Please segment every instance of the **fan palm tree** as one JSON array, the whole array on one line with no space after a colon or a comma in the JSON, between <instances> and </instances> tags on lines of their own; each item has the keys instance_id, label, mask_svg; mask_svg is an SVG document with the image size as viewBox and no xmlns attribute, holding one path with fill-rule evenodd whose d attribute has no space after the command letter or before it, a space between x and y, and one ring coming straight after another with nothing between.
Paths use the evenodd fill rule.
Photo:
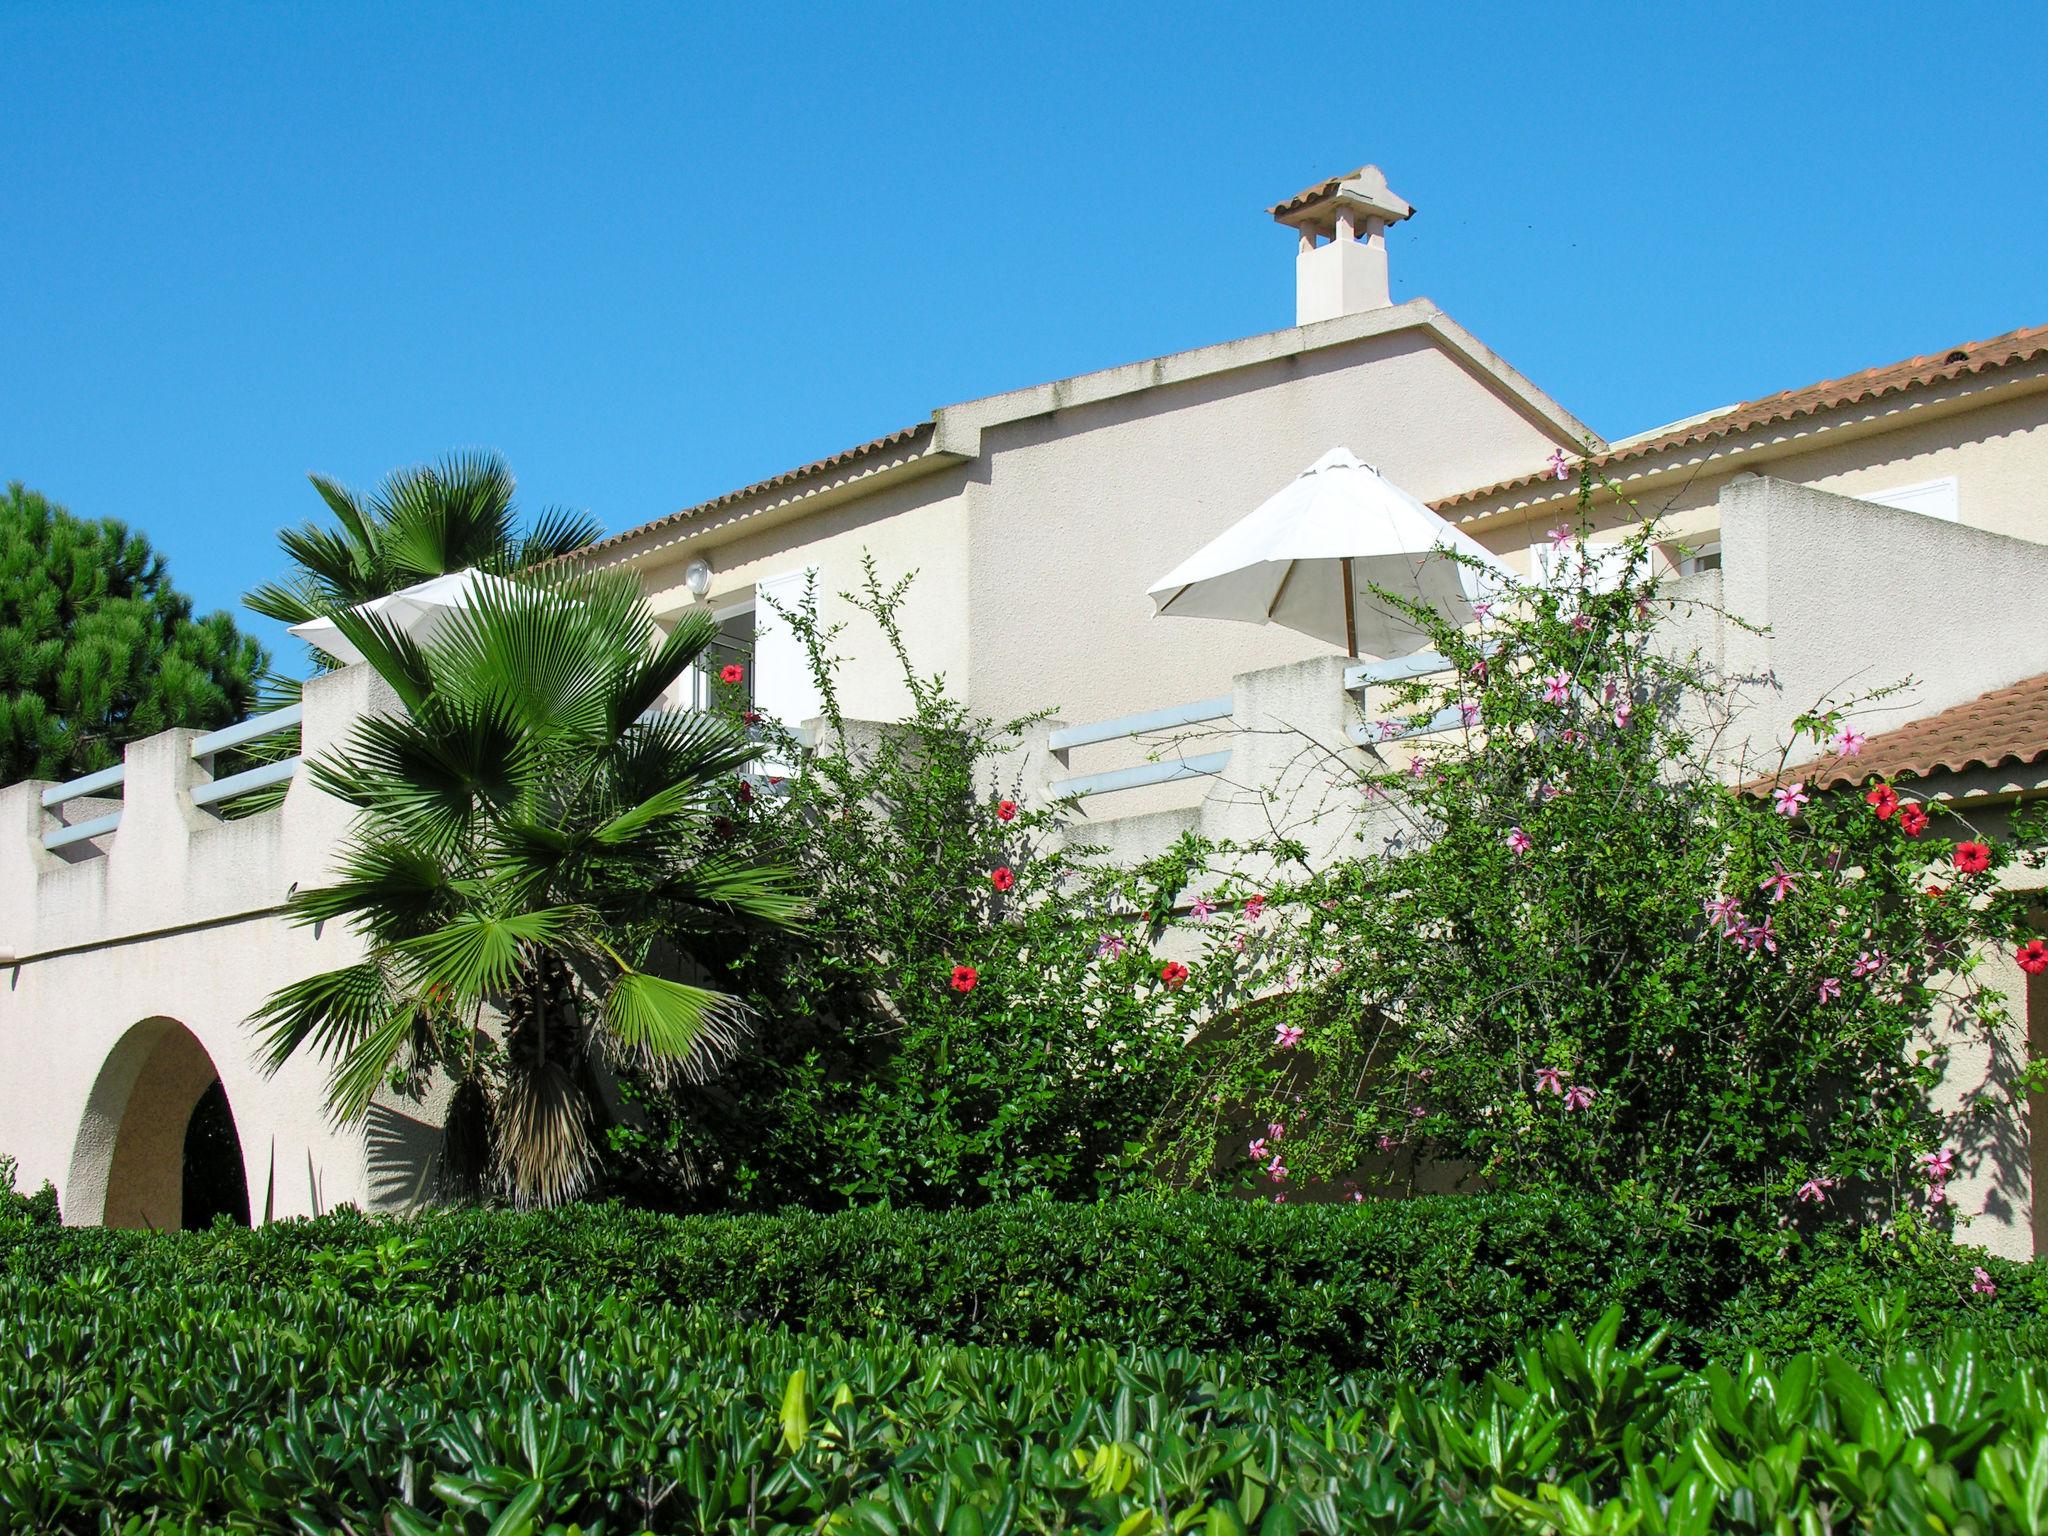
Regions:
<instances>
[{"instance_id":1,"label":"fan palm tree","mask_svg":"<svg viewBox=\"0 0 2048 1536\"><path fill-rule=\"evenodd\" d=\"M244 598L249 609L289 625L325 617L437 576L474 568L505 576L537 566L592 542L601 530L588 514L550 508L524 529L514 502L515 479L501 457L488 453L451 454L436 465L411 467L391 473L375 492L365 497L317 474L308 478L337 520L337 527L310 523L280 532L279 541L295 569L282 580L261 585Z\"/></svg>"},{"instance_id":2,"label":"fan palm tree","mask_svg":"<svg viewBox=\"0 0 2048 1536\"><path fill-rule=\"evenodd\" d=\"M755 749L736 725L712 716L649 713L716 633L710 619L688 619L662 637L627 573L613 571L487 587L424 648L378 617L338 610L334 622L397 693L404 713L369 717L308 769L315 784L360 810L332 884L293 895L290 913L299 924L349 920L368 947L362 961L282 988L258 1018L272 1070L308 1047L329 1062L331 1111L344 1122L362 1119L380 1087L446 1071L457 1083L447 1130L449 1172L493 1184L521 1204L555 1204L586 1191L594 1174L608 1067L623 1060L701 1080L740 1044L746 1011L691 958L718 929L795 924L802 909L787 871L728 850L720 827Z\"/></svg>"}]
</instances>

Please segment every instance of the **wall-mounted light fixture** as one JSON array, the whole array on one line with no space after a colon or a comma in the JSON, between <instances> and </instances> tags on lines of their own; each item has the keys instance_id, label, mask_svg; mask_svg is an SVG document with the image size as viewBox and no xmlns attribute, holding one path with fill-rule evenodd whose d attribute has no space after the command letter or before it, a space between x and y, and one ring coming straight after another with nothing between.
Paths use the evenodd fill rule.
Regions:
<instances>
[{"instance_id":1,"label":"wall-mounted light fixture","mask_svg":"<svg viewBox=\"0 0 2048 1536\"><path fill-rule=\"evenodd\" d=\"M685 569L684 578L686 587L695 598L702 599L707 595L711 584L713 572L709 562L700 557L689 562Z\"/></svg>"}]
</instances>

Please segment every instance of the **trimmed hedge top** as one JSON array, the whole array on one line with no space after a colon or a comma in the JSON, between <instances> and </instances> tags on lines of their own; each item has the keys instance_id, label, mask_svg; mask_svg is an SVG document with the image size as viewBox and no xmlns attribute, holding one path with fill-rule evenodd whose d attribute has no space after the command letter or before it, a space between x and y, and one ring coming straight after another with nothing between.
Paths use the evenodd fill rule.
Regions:
<instances>
[{"instance_id":1,"label":"trimmed hedge top","mask_svg":"<svg viewBox=\"0 0 2048 1536\"><path fill-rule=\"evenodd\" d=\"M1753 1344L1774 1353L1856 1338L1855 1299L1903 1288L1923 1325L2021 1326L2048 1312L2048 1296L2034 1270L1949 1248L1911 1262L1839 1243L1800 1247L1777 1272L1731 1273L1728 1256L1697 1236L1632 1222L1614 1208L1528 1196L1467 1196L1279 1208L1221 1199L997 1206L941 1212L872 1209L828 1215L669 1216L605 1205L529 1214L454 1209L400 1221L345 1213L256 1229L164 1235L0 1225L0 1271L43 1282L93 1274L130 1293L219 1285L266 1290L326 1289L447 1304L486 1297L571 1294L707 1308L741 1322L857 1335L884 1330L928 1341L1044 1348L1081 1342L1230 1354L1281 1380L1320 1380L1335 1372L1471 1370L1498 1362L1533 1333L1557 1325L1582 1326L1618 1305L1634 1327L1674 1326L1681 1356L1700 1358ZM2000 1290L1992 1300L1970 1294L1970 1266L1987 1262Z\"/></svg>"}]
</instances>

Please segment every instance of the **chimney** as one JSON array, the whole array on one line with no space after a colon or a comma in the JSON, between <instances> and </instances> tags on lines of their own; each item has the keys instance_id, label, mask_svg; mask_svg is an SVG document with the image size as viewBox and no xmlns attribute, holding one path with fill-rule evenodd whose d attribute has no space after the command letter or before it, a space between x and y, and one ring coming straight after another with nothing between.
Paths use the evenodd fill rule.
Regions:
<instances>
[{"instance_id":1,"label":"chimney","mask_svg":"<svg viewBox=\"0 0 2048 1536\"><path fill-rule=\"evenodd\" d=\"M1388 225L1411 217L1415 209L1392 191L1377 166L1368 165L1308 188L1268 210L1275 220L1296 230L1298 235L1296 324L1301 325L1384 307L1391 304L1385 238Z\"/></svg>"}]
</instances>

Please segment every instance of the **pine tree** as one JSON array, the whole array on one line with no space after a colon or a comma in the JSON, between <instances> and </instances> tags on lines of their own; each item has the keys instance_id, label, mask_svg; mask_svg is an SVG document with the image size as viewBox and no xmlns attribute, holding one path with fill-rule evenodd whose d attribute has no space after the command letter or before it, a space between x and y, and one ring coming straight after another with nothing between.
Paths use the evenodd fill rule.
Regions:
<instances>
[{"instance_id":1,"label":"pine tree","mask_svg":"<svg viewBox=\"0 0 2048 1536\"><path fill-rule=\"evenodd\" d=\"M115 764L125 743L172 727L218 728L248 714L269 659L257 640L241 633L225 611L194 619L191 600L172 586L164 560L142 535L111 518L82 519L15 481L0 498L0 784L31 778L63 780Z\"/></svg>"}]
</instances>

